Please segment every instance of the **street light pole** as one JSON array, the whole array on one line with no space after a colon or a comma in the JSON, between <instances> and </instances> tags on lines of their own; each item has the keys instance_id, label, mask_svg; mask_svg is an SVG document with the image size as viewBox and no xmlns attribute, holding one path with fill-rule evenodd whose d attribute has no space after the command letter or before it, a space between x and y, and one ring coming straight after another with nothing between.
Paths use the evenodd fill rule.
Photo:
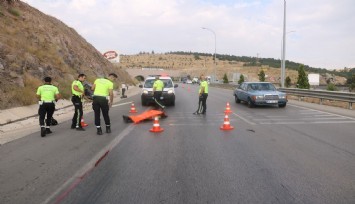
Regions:
<instances>
[{"instance_id":1,"label":"street light pole","mask_svg":"<svg viewBox=\"0 0 355 204\"><path fill-rule=\"evenodd\" d=\"M285 53L286 49L285 51L286 45L286 0L284 0L284 13L283 30L283 40L282 47L283 45L282 52L282 58L281 75L281 87L284 88L285 76Z\"/></svg>"},{"instance_id":2,"label":"street light pole","mask_svg":"<svg viewBox=\"0 0 355 204\"><path fill-rule=\"evenodd\" d=\"M215 83L217 78L216 71L216 33L211 29L204 27L201 28L209 31L213 33L214 35L215 43L214 58L214 72L215 78L214 76Z\"/></svg>"}]
</instances>

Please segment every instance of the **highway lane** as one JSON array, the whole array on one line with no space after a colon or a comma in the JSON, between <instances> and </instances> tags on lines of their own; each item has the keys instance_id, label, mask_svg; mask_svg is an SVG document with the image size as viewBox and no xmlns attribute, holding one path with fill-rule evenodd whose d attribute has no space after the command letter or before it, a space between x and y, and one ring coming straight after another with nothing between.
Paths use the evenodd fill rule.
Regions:
<instances>
[{"instance_id":1,"label":"highway lane","mask_svg":"<svg viewBox=\"0 0 355 204\"><path fill-rule=\"evenodd\" d=\"M176 89L177 93L176 107L167 107L168 118L160 121L160 125L166 130L160 134L148 132L153 123L147 122L136 125L126 125L131 130L90 174L81 181L64 199L62 203L355 203L355 138L354 131L355 117L331 113L324 110L317 110L290 104L286 108L268 107L258 107L250 110L245 104L235 104L231 90L211 88L207 103L208 107L206 116L196 116L191 114L197 109L197 86L190 86L189 92L185 85ZM230 116L231 122L235 129L227 132L219 130L223 121L226 102L230 102L233 112ZM138 110L144 110L139 105Z\"/></svg>"}]
</instances>

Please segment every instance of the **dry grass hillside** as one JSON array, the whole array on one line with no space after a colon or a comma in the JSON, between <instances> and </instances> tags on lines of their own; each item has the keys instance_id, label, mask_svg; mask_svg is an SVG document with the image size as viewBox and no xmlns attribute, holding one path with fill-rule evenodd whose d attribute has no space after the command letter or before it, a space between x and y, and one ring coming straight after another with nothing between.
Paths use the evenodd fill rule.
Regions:
<instances>
[{"instance_id":1,"label":"dry grass hillside","mask_svg":"<svg viewBox=\"0 0 355 204\"><path fill-rule=\"evenodd\" d=\"M17 106L32 104L36 102L35 93L36 89L42 82L43 77L50 76L53 78L53 82L57 85L64 96L69 98L70 92L70 86L72 81L80 73L87 73L90 83L98 76L104 76L111 72L117 73L120 79L130 82L130 78L126 72L110 63L90 44L74 30L55 18L44 14L21 1L10 1L0 0L0 92L1 96L0 101L0 109Z\"/></svg>"},{"instance_id":2,"label":"dry grass hillside","mask_svg":"<svg viewBox=\"0 0 355 204\"><path fill-rule=\"evenodd\" d=\"M181 70L185 74L192 76L198 76L201 74L205 74L209 75L214 73L214 66L213 57L197 57L192 54L190 55L164 54L139 54L137 55L121 56L121 60L120 66L124 68L139 68L144 67L159 68L175 70ZM258 73L263 69L267 76L266 80L275 83L279 83L280 72L280 68L275 68L256 66L243 66L244 62L217 60L216 73L219 79L222 79L225 73L227 74L229 80L232 80L233 73L240 73L244 75L247 81L259 81ZM291 83L297 82L298 72L294 70L287 70L287 74L285 75L291 77ZM345 84L346 79L342 77L334 77L335 83L338 84ZM320 84L326 84L326 78L325 76L320 79Z\"/></svg>"}]
</instances>

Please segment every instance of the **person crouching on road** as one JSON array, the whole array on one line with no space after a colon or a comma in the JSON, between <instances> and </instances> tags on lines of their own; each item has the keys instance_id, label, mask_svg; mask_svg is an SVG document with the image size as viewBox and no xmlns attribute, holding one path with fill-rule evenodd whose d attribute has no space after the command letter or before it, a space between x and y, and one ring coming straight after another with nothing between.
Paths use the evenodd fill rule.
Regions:
<instances>
[{"instance_id":1,"label":"person crouching on road","mask_svg":"<svg viewBox=\"0 0 355 204\"><path fill-rule=\"evenodd\" d=\"M41 136L43 137L51 133L50 127L52 119L55 109L55 102L60 99L61 95L60 97L59 91L57 87L51 84L52 79L50 78L52 77L45 77L44 80L45 84L39 87L38 88L36 94L39 101L39 108L38 112L39 116L39 121L41 129ZM46 127L45 124L45 117L46 119Z\"/></svg>"},{"instance_id":2,"label":"person crouching on road","mask_svg":"<svg viewBox=\"0 0 355 204\"><path fill-rule=\"evenodd\" d=\"M117 75L113 73L109 74L108 79L104 78L102 78L96 79L92 87L93 92L94 90L93 101L93 108L95 115L95 124L97 128L97 133L98 135L102 135L102 131L100 123L100 114L101 110L102 112L106 126L106 133L111 133L110 121L109 114L109 108L112 107L113 99L113 81L117 80Z\"/></svg>"},{"instance_id":3,"label":"person crouching on road","mask_svg":"<svg viewBox=\"0 0 355 204\"><path fill-rule=\"evenodd\" d=\"M85 93L84 87L82 83L86 80L86 75L84 74L79 74L77 80L73 81L72 86L72 96L71 100L75 108L74 117L73 115L71 129L75 129L79 131L85 131L85 130L81 125L81 119L83 116L83 103L82 103Z\"/></svg>"},{"instance_id":4,"label":"person crouching on road","mask_svg":"<svg viewBox=\"0 0 355 204\"><path fill-rule=\"evenodd\" d=\"M200 84L199 95L199 100L198 107L197 111L192 114L206 114L207 107L206 103L208 95L208 82L206 81L206 77L203 75L201 75L200 80L201 80Z\"/></svg>"},{"instance_id":5,"label":"person crouching on road","mask_svg":"<svg viewBox=\"0 0 355 204\"><path fill-rule=\"evenodd\" d=\"M160 80L159 76L156 76L153 86L153 101L154 99L156 109L159 109L159 106L162 109L166 108L165 107L162 103L161 99L164 87L164 85L163 81Z\"/></svg>"}]
</instances>

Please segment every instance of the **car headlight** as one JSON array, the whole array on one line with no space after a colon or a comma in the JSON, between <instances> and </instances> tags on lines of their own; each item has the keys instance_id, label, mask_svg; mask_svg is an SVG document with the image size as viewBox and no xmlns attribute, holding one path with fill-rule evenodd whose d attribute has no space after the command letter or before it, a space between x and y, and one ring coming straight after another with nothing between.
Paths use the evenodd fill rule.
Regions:
<instances>
[{"instance_id":1,"label":"car headlight","mask_svg":"<svg viewBox=\"0 0 355 204\"><path fill-rule=\"evenodd\" d=\"M169 91L168 89L168 94L172 94L173 92L174 91L170 89Z\"/></svg>"},{"instance_id":2,"label":"car headlight","mask_svg":"<svg viewBox=\"0 0 355 204\"><path fill-rule=\"evenodd\" d=\"M143 94L148 94L148 90L143 90Z\"/></svg>"},{"instance_id":3,"label":"car headlight","mask_svg":"<svg viewBox=\"0 0 355 204\"><path fill-rule=\"evenodd\" d=\"M286 99L286 95L280 95L279 98L282 99Z\"/></svg>"},{"instance_id":4,"label":"car headlight","mask_svg":"<svg viewBox=\"0 0 355 204\"><path fill-rule=\"evenodd\" d=\"M255 100L260 100L264 99L264 96L262 95L255 95L257 96L252 96L252 98L255 102Z\"/></svg>"}]
</instances>

